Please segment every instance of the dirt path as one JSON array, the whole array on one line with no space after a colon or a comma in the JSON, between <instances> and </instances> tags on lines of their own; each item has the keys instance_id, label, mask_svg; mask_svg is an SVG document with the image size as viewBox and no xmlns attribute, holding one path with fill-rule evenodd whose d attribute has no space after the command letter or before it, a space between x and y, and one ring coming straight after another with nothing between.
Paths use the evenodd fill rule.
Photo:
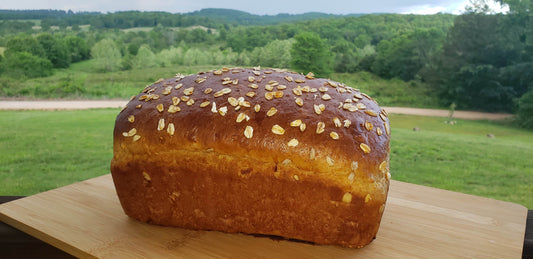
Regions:
<instances>
[{"instance_id":1,"label":"dirt path","mask_svg":"<svg viewBox=\"0 0 533 259\"><path fill-rule=\"evenodd\" d=\"M9 100L0 100L0 110L65 110L82 109L105 108L120 108L126 105L128 101L126 100L38 100L34 101L16 100L15 101Z\"/></svg>"},{"instance_id":2,"label":"dirt path","mask_svg":"<svg viewBox=\"0 0 533 259\"><path fill-rule=\"evenodd\" d=\"M433 109L412 108L398 107L384 107L388 113L397 114L422 115L421 116L445 117L449 116L449 110ZM463 119L480 120L500 120L509 118L513 116L513 114L499 113L490 113L471 111L454 111L453 118Z\"/></svg>"},{"instance_id":3,"label":"dirt path","mask_svg":"<svg viewBox=\"0 0 533 259\"><path fill-rule=\"evenodd\" d=\"M58 110L81 109L108 108L120 108L126 105L128 101L126 100L70 100L66 101L62 100L40 100L36 101L12 100L0 100L0 110ZM403 114L429 116L440 117L449 117L449 110L431 109L410 108L398 107L384 107L388 113L397 114ZM512 114L492 113L488 113L469 111L455 111L453 118L479 120L477 119L496 120L506 119L513 116Z\"/></svg>"}]
</instances>

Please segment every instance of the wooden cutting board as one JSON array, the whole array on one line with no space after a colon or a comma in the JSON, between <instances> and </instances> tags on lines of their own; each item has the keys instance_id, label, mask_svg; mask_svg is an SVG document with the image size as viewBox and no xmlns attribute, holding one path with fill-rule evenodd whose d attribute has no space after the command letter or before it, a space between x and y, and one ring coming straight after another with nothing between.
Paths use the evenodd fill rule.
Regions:
<instances>
[{"instance_id":1,"label":"wooden cutting board","mask_svg":"<svg viewBox=\"0 0 533 259\"><path fill-rule=\"evenodd\" d=\"M292 241L282 241L242 234L228 234L212 231L194 231L177 228L156 226L138 222L125 216L117 198L111 176L106 175L0 205L0 220L78 257L91 258L170 258L226 257L237 258L335 258L346 257L379 258L415 257L428 258L455 258L459 257L480 258L521 258L527 213L527 209L520 205L396 181L392 181L388 200L377 238L367 247L360 249L349 249L332 246L322 246Z\"/></svg>"}]
</instances>

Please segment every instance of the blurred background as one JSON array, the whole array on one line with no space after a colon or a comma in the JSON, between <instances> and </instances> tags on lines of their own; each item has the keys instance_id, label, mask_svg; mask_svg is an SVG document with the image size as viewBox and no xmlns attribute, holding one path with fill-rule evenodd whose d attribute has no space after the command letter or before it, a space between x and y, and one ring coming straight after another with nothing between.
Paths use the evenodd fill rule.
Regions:
<instances>
[{"instance_id":1,"label":"blurred background","mask_svg":"<svg viewBox=\"0 0 533 259\"><path fill-rule=\"evenodd\" d=\"M0 100L76 100L127 99L158 79L223 67L246 66L278 67L330 78L366 92L384 106L445 109L450 111L448 118L392 114L391 173L394 179L514 202L533 208L533 131L533 0L471 0L393 1L379 0L362 3L351 1L269 1L265 3L246 1L45 1L20 0L0 3ZM0 195L29 195L107 173L112 155L112 130L118 109L96 109L80 111L0 111ZM509 114L506 120L468 120L453 118L455 109Z\"/></svg>"}]
</instances>

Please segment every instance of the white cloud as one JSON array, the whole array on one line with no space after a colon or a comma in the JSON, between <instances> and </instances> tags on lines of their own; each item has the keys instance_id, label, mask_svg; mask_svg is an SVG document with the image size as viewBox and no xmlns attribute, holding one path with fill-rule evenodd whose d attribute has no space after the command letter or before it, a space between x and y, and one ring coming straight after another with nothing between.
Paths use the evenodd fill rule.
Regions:
<instances>
[{"instance_id":1,"label":"white cloud","mask_svg":"<svg viewBox=\"0 0 533 259\"><path fill-rule=\"evenodd\" d=\"M433 14L441 12L444 13L450 13L458 15L464 13L467 6L470 5L470 0L456 0L450 1L437 3L433 4L428 4L409 6L401 9L400 13L409 14ZM486 1L493 13L505 13L509 11L508 6L502 6L498 3L491 0Z\"/></svg>"},{"instance_id":2,"label":"white cloud","mask_svg":"<svg viewBox=\"0 0 533 259\"><path fill-rule=\"evenodd\" d=\"M463 0L465 1L459 1L449 6L447 12L458 15L464 13L466 7L469 3L471 1L467 0Z\"/></svg>"},{"instance_id":3,"label":"white cloud","mask_svg":"<svg viewBox=\"0 0 533 259\"><path fill-rule=\"evenodd\" d=\"M400 13L407 14L419 14L423 15L428 14L435 14L437 13L446 11L446 8L441 6L434 6L426 4L424 5L419 5L411 7L410 7L408 11L404 11Z\"/></svg>"},{"instance_id":4,"label":"white cloud","mask_svg":"<svg viewBox=\"0 0 533 259\"><path fill-rule=\"evenodd\" d=\"M460 14L464 12L466 6L469 2L469 0L435 0L431 3L427 3L416 5L407 6L401 9L400 13L409 14L435 14L440 12L445 13Z\"/></svg>"},{"instance_id":5,"label":"white cloud","mask_svg":"<svg viewBox=\"0 0 533 259\"><path fill-rule=\"evenodd\" d=\"M470 0L464 0L461 2L456 3L458 4L451 5L449 6L449 10L448 12L455 14L460 14L464 13L467 6L470 5ZM491 14L492 13L505 13L509 11L509 9L507 5L503 6L496 2L496 1L495 1L490 0L486 1L488 5L490 10L492 10Z\"/></svg>"},{"instance_id":6,"label":"white cloud","mask_svg":"<svg viewBox=\"0 0 533 259\"><path fill-rule=\"evenodd\" d=\"M500 4L493 1L490 1L489 4L490 9L494 11L496 13L506 13L510 10L509 9L508 5L503 5L505 6L500 5Z\"/></svg>"}]
</instances>

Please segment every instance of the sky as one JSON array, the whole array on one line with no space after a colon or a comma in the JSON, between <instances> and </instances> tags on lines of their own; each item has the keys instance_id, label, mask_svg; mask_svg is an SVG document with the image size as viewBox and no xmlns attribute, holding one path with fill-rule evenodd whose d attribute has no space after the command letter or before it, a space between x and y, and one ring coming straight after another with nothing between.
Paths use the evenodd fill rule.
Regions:
<instances>
[{"instance_id":1,"label":"sky","mask_svg":"<svg viewBox=\"0 0 533 259\"><path fill-rule=\"evenodd\" d=\"M302 1L274 0L260 1L238 0L1 0L0 9L47 9L70 10L75 12L86 11L112 12L129 10L150 11L164 11L174 13L186 13L195 11L205 8L222 8L239 10L260 15L273 15L281 13L298 14L309 12L320 12L332 14L371 13L399 13L432 14L440 12L458 14L463 12L470 0L349 0L310 0ZM498 10L499 6L493 8Z\"/></svg>"}]
</instances>

